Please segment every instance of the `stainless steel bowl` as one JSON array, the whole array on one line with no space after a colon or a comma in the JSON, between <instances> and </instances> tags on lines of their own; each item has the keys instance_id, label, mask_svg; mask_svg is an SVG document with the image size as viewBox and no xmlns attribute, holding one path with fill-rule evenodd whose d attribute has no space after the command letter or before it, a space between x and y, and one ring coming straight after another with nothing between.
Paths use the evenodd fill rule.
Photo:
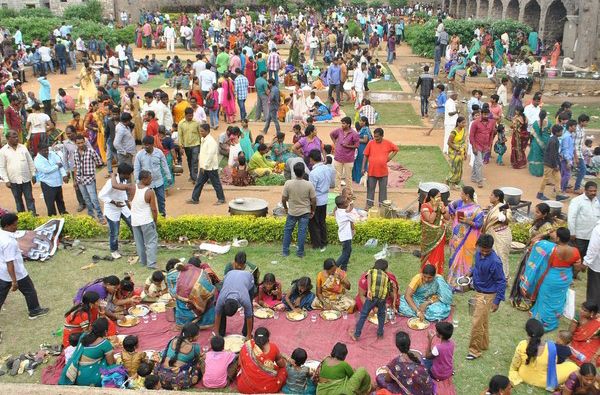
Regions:
<instances>
[{"instance_id":1,"label":"stainless steel bowl","mask_svg":"<svg viewBox=\"0 0 600 395\"><path fill-rule=\"evenodd\" d=\"M503 187L499 189L504 193L504 198L505 202L512 206L518 205L520 203L522 194L522 190L514 187Z\"/></svg>"},{"instance_id":2,"label":"stainless steel bowl","mask_svg":"<svg viewBox=\"0 0 600 395\"><path fill-rule=\"evenodd\" d=\"M562 214L562 209L564 206L562 202L551 200L549 200L545 202L550 208L550 215L554 217L559 216Z\"/></svg>"}]
</instances>

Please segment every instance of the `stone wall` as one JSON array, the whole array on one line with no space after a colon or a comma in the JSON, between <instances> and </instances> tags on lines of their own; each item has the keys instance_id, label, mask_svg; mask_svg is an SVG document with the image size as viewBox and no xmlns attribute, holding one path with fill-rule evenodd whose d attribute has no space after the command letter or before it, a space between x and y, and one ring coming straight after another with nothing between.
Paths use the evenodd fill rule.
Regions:
<instances>
[{"instance_id":1,"label":"stone wall","mask_svg":"<svg viewBox=\"0 0 600 395\"><path fill-rule=\"evenodd\" d=\"M559 94L569 94L575 96L583 95L590 96L596 96L600 95L600 80L569 78L546 78L544 89L544 93L552 95ZM454 83L454 89L458 91L464 96L470 96L473 89L479 89L483 91L486 96L488 96L495 92L496 88L494 84L484 77L468 77L464 84L457 79ZM533 92L541 90L539 81L535 81L531 92ZM510 100L511 87L509 85L509 94L508 96Z\"/></svg>"}]
</instances>

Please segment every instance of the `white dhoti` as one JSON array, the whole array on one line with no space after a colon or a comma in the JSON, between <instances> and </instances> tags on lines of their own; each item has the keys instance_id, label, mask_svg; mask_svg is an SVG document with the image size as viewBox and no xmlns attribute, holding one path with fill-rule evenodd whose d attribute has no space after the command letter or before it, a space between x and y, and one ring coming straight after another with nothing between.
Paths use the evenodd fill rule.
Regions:
<instances>
[{"instance_id":1,"label":"white dhoti","mask_svg":"<svg viewBox=\"0 0 600 395\"><path fill-rule=\"evenodd\" d=\"M456 125L444 124L444 133L443 148L443 152L444 154L448 154L448 140L452 131L456 128Z\"/></svg>"}]
</instances>

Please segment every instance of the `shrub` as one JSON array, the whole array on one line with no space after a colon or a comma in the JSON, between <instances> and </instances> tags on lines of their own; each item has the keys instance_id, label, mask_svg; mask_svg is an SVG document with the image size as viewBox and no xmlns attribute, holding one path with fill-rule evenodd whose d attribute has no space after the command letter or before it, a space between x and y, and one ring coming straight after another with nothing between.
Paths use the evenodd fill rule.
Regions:
<instances>
[{"instance_id":1,"label":"shrub","mask_svg":"<svg viewBox=\"0 0 600 395\"><path fill-rule=\"evenodd\" d=\"M14 18L18 16L18 12L14 9L10 8L0 8L0 19L10 18Z\"/></svg>"},{"instance_id":2,"label":"shrub","mask_svg":"<svg viewBox=\"0 0 600 395\"><path fill-rule=\"evenodd\" d=\"M269 175L263 176L256 179L256 185L261 186L280 186L285 184L285 177L281 174L271 174Z\"/></svg>"},{"instance_id":3,"label":"shrub","mask_svg":"<svg viewBox=\"0 0 600 395\"><path fill-rule=\"evenodd\" d=\"M406 6L408 2L407 0L389 0L389 5L393 8L401 8Z\"/></svg>"},{"instance_id":4,"label":"shrub","mask_svg":"<svg viewBox=\"0 0 600 395\"><path fill-rule=\"evenodd\" d=\"M283 237L285 218L266 217L258 218L250 216L212 216L184 215L179 217L159 218L158 225L158 232L161 240L170 241L177 241L181 235L193 240L214 240L220 242L232 241L234 237L246 239L252 242L280 242ZM391 243L403 245L420 245L420 226L419 222L402 219L369 219L368 221L357 223L354 240L357 244L361 244L372 238L378 239L380 243ZM62 237L79 238L91 238L106 237L107 229L90 217L82 215L80 216L66 215ZM29 213L19 213L19 229L33 229L48 221L43 217L34 217ZM529 224L511 224L514 241L529 243ZM338 243L336 222L332 216L327 216L328 242L333 243ZM121 228L121 238L131 238L130 230L123 224Z\"/></svg>"},{"instance_id":5,"label":"shrub","mask_svg":"<svg viewBox=\"0 0 600 395\"><path fill-rule=\"evenodd\" d=\"M367 0L351 0L351 5L357 7L361 7L366 8L368 5Z\"/></svg>"},{"instance_id":6,"label":"shrub","mask_svg":"<svg viewBox=\"0 0 600 395\"><path fill-rule=\"evenodd\" d=\"M512 20L471 20L462 19L458 20L444 20L445 28L450 36L456 34L460 37L460 42L470 47L474 34L474 30L478 27L483 26L491 29L495 39L505 32L509 34L511 46L511 51L516 51L516 36L518 31L523 31L526 35L531 31L530 27L520 22ZM432 58L435 44L435 32L437 20L434 18L422 25L416 24L411 24L407 25L405 33L407 42L411 45L414 53L420 55Z\"/></svg>"},{"instance_id":7,"label":"shrub","mask_svg":"<svg viewBox=\"0 0 600 395\"><path fill-rule=\"evenodd\" d=\"M381 0L374 0L369 3L369 6L375 8L379 8L383 6L383 1Z\"/></svg>"},{"instance_id":8,"label":"shrub","mask_svg":"<svg viewBox=\"0 0 600 395\"><path fill-rule=\"evenodd\" d=\"M103 14L103 8L101 3L97 0L91 0L83 4L67 6L62 16L67 19L81 19L86 21L90 21L101 22Z\"/></svg>"},{"instance_id":9,"label":"shrub","mask_svg":"<svg viewBox=\"0 0 600 395\"><path fill-rule=\"evenodd\" d=\"M56 16L47 8L23 8L18 14L18 16L30 18L30 17L45 18L52 18Z\"/></svg>"},{"instance_id":10,"label":"shrub","mask_svg":"<svg viewBox=\"0 0 600 395\"><path fill-rule=\"evenodd\" d=\"M348 22L348 32L350 36L350 37L355 38L355 37L363 39L363 33L359 23L355 20L353 19Z\"/></svg>"}]
</instances>

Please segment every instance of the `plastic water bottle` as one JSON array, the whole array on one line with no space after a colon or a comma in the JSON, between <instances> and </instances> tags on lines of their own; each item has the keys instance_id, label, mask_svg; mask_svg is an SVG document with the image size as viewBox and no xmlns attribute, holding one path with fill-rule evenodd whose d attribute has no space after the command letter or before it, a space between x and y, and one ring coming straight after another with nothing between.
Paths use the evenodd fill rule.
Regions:
<instances>
[{"instance_id":1,"label":"plastic water bottle","mask_svg":"<svg viewBox=\"0 0 600 395\"><path fill-rule=\"evenodd\" d=\"M577 359L582 362L583 362L586 360L586 356L582 353L578 351L571 347L571 351L575 357Z\"/></svg>"}]
</instances>

